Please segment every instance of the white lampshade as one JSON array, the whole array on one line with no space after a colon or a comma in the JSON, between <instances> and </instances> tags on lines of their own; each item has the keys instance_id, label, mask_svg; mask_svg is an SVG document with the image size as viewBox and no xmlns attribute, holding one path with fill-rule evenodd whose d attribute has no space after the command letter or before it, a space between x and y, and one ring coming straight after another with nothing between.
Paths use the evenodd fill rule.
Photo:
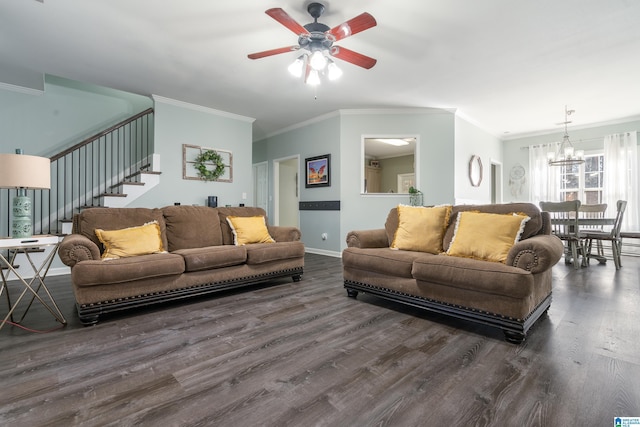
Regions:
<instances>
[{"instance_id":1,"label":"white lampshade","mask_svg":"<svg viewBox=\"0 0 640 427\"><path fill-rule=\"evenodd\" d=\"M295 77L299 77L298 78L302 76L304 67L304 56L300 56L288 67L288 71Z\"/></svg>"},{"instance_id":2,"label":"white lampshade","mask_svg":"<svg viewBox=\"0 0 640 427\"><path fill-rule=\"evenodd\" d=\"M15 188L38 189L50 189L50 159L43 157L19 154L0 154L0 188Z\"/></svg>"},{"instance_id":3,"label":"white lampshade","mask_svg":"<svg viewBox=\"0 0 640 427\"><path fill-rule=\"evenodd\" d=\"M332 61L330 61L328 67L328 76L329 80L334 81L341 77L342 73L343 74L341 69Z\"/></svg>"},{"instance_id":4,"label":"white lampshade","mask_svg":"<svg viewBox=\"0 0 640 427\"><path fill-rule=\"evenodd\" d=\"M310 65L314 70L319 71L323 70L327 65L327 59L324 55L323 52L318 50L313 52L310 57L309 62Z\"/></svg>"},{"instance_id":5,"label":"white lampshade","mask_svg":"<svg viewBox=\"0 0 640 427\"><path fill-rule=\"evenodd\" d=\"M306 82L308 85L315 86L319 85L321 83L319 75L317 71L312 69L308 74Z\"/></svg>"}]
</instances>

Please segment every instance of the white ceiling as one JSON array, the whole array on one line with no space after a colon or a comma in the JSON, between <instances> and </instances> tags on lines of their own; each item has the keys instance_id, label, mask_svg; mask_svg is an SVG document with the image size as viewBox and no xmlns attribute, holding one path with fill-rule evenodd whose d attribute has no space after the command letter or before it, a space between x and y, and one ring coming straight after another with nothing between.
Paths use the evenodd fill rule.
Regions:
<instances>
[{"instance_id":1,"label":"white ceiling","mask_svg":"<svg viewBox=\"0 0 640 427\"><path fill-rule=\"evenodd\" d=\"M254 140L337 109L388 107L453 107L463 117L499 137L508 138L520 134L548 130L560 130L565 104L575 111L572 127L640 116L640 0L465 0L323 1L328 9L319 21L332 27L365 11L377 18L377 26L336 43L379 60L370 71L338 60L344 74L339 82L324 84L315 91L289 75L286 68L295 58L295 52L249 61L248 53L296 44L298 37L263 12L268 8L281 7L302 25L312 21L305 9L309 1L185 0L168 2L155 0L3 0L0 4L0 63L140 94L157 95L254 118Z\"/></svg>"}]
</instances>

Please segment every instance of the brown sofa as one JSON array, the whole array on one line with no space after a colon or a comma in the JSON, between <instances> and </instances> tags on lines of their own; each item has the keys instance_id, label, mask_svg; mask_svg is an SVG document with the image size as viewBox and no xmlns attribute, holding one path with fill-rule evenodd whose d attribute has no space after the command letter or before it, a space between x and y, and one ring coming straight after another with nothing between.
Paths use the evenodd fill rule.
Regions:
<instances>
[{"instance_id":1,"label":"brown sofa","mask_svg":"<svg viewBox=\"0 0 640 427\"><path fill-rule=\"evenodd\" d=\"M301 279L304 263L304 247L299 229L294 227L268 226L268 230L275 243L260 243L235 246L232 231L226 220L227 216L265 216L264 209L251 207L215 208L196 206L169 206L161 209L133 208L90 208L75 216L72 234L65 236L60 245L58 254L63 263L71 267L71 277L79 317L84 325L96 324L101 314L226 290L268 281L274 278L290 276L297 282ZM139 226L153 221L158 221L164 252L107 260L100 259L104 248L95 233L95 229L116 230Z\"/></svg>"},{"instance_id":2,"label":"brown sofa","mask_svg":"<svg viewBox=\"0 0 640 427\"><path fill-rule=\"evenodd\" d=\"M464 211L475 211L500 214L525 213L531 218L526 224L520 239L509 251L505 263L412 251L390 249L398 224L397 208L392 209L387 218L384 229L352 231L347 234L347 247L342 253L344 282L348 295L355 298L360 291L431 311L501 328L507 341L518 343L523 341L529 328L550 307L552 290L552 266L558 262L563 252L562 242L550 233L549 214L528 203L489 205L461 205L452 207L450 218L443 239L443 250L448 249L452 239L458 213Z\"/></svg>"}]
</instances>

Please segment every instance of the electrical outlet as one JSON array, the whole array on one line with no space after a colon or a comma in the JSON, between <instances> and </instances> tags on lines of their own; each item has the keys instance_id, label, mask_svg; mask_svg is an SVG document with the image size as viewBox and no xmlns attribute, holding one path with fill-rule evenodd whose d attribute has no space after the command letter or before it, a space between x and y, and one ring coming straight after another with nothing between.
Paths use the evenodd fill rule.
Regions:
<instances>
[{"instance_id":1,"label":"electrical outlet","mask_svg":"<svg viewBox=\"0 0 640 427\"><path fill-rule=\"evenodd\" d=\"M321 237L323 241L324 241L328 239L328 234L326 233L322 233Z\"/></svg>"},{"instance_id":2,"label":"electrical outlet","mask_svg":"<svg viewBox=\"0 0 640 427\"><path fill-rule=\"evenodd\" d=\"M247 198L247 194L248 193L244 192L242 194L242 200L246 200Z\"/></svg>"}]
</instances>

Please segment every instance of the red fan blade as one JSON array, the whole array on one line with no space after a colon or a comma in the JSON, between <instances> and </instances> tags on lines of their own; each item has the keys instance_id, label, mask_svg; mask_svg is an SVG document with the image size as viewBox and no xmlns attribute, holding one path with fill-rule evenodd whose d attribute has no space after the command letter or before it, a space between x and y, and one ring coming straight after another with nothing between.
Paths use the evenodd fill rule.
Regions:
<instances>
[{"instance_id":1,"label":"red fan blade","mask_svg":"<svg viewBox=\"0 0 640 427\"><path fill-rule=\"evenodd\" d=\"M295 51L299 49L299 46L295 45L293 46L289 46L260 52L249 54L248 57L250 59L258 59L274 55Z\"/></svg>"},{"instance_id":2,"label":"red fan blade","mask_svg":"<svg viewBox=\"0 0 640 427\"><path fill-rule=\"evenodd\" d=\"M377 25L375 18L370 14L365 12L360 15L337 26L328 31L328 33L335 37L336 41L340 40L368 29Z\"/></svg>"},{"instance_id":3,"label":"red fan blade","mask_svg":"<svg viewBox=\"0 0 640 427\"><path fill-rule=\"evenodd\" d=\"M301 25L297 22L281 8L271 8L273 9L268 9L265 13L280 23L293 32L298 35L303 34L309 34L308 30L307 30Z\"/></svg>"},{"instance_id":4,"label":"red fan blade","mask_svg":"<svg viewBox=\"0 0 640 427\"><path fill-rule=\"evenodd\" d=\"M335 57L366 69L370 69L376 64L377 60L348 49L341 47L337 46L333 46L331 53L331 55Z\"/></svg>"}]
</instances>

